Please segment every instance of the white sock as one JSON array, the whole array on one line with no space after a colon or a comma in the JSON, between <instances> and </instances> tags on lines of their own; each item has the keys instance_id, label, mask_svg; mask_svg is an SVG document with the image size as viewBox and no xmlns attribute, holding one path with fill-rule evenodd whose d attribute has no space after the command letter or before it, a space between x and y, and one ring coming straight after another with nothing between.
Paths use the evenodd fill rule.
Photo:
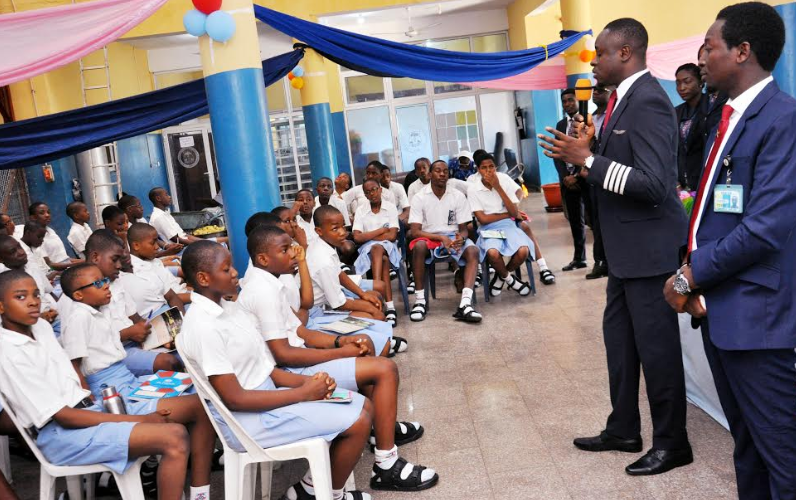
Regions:
<instances>
[{"instance_id":1,"label":"white sock","mask_svg":"<svg viewBox=\"0 0 796 500\"><path fill-rule=\"evenodd\" d=\"M549 269L544 258L540 258L536 260L540 272Z\"/></svg>"},{"instance_id":2,"label":"white sock","mask_svg":"<svg viewBox=\"0 0 796 500\"><path fill-rule=\"evenodd\" d=\"M385 304L387 310L393 310L395 309L394 302L392 301L386 301Z\"/></svg>"},{"instance_id":3,"label":"white sock","mask_svg":"<svg viewBox=\"0 0 796 500\"><path fill-rule=\"evenodd\" d=\"M415 293L416 303L418 303L425 304L426 300L425 299L425 290L423 289L416 289Z\"/></svg>"},{"instance_id":4,"label":"white sock","mask_svg":"<svg viewBox=\"0 0 796 500\"><path fill-rule=\"evenodd\" d=\"M196 487L190 486L190 500L209 500L210 496L209 497L210 486L209 484L204 486Z\"/></svg>"},{"instance_id":5,"label":"white sock","mask_svg":"<svg viewBox=\"0 0 796 500\"><path fill-rule=\"evenodd\" d=\"M465 307L469 305L471 305L471 301L473 294L473 290L474 289L465 287L462 291L461 301L460 302L460 306L458 307Z\"/></svg>"},{"instance_id":6,"label":"white sock","mask_svg":"<svg viewBox=\"0 0 796 500\"><path fill-rule=\"evenodd\" d=\"M509 273L505 279L504 280L507 286L511 288L514 283L514 277Z\"/></svg>"},{"instance_id":7,"label":"white sock","mask_svg":"<svg viewBox=\"0 0 796 500\"><path fill-rule=\"evenodd\" d=\"M333 490L333 500L353 500L354 498L353 494L344 490ZM367 493L361 491L363 500L370 500L373 498Z\"/></svg>"},{"instance_id":8,"label":"white sock","mask_svg":"<svg viewBox=\"0 0 796 500\"><path fill-rule=\"evenodd\" d=\"M398 447L394 445L390 450L383 450L375 449L375 462L381 469L388 470L394 465L398 458Z\"/></svg>"}]
</instances>

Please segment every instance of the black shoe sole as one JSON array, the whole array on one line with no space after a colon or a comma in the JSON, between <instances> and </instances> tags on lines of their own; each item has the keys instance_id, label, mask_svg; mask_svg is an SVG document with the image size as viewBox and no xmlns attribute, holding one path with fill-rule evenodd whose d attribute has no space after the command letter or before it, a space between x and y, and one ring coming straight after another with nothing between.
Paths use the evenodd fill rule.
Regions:
<instances>
[{"instance_id":1,"label":"black shoe sole","mask_svg":"<svg viewBox=\"0 0 796 500\"><path fill-rule=\"evenodd\" d=\"M438 483L440 475L436 474L431 480L416 487L408 487L388 486L370 483L370 488L373 490L388 491L411 492L421 491L432 488Z\"/></svg>"},{"instance_id":2,"label":"black shoe sole","mask_svg":"<svg viewBox=\"0 0 796 500\"><path fill-rule=\"evenodd\" d=\"M628 453L638 453L644 450L642 442L637 445L599 445L595 446L581 445L573 443L576 448L583 451L595 452L616 451Z\"/></svg>"},{"instance_id":3,"label":"black shoe sole","mask_svg":"<svg viewBox=\"0 0 796 500\"><path fill-rule=\"evenodd\" d=\"M587 274L585 277L585 279L590 280L598 279L608 277L608 274L601 274L603 273L596 275L591 274Z\"/></svg>"},{"instance_id":4,"label":"black shoe sole","mask_svg":"<svg viewBox=\"0 0 796 500\"><path fill-rule=\"evenodd\" d=\"M676 468L686 466L694 462L693 457L691 459L686 461L682 461L674 463L669 464L653 471L633 471L628 468L624 469L626 473L631 476L648 476L662 474L670 471Z\"/></svg>"}]
</instances>

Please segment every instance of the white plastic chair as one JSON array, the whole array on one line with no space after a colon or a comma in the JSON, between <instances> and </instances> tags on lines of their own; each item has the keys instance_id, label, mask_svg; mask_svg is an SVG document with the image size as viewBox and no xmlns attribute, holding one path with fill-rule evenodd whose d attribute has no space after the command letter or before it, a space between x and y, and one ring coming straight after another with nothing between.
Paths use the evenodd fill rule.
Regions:
<instances>
[{"instance_id":1,"label":"white plastic chair","mask_svg":"<svg viewBox=\"0 0 796 500\"><path fill-rule=\"evenodd\" d=\"M81 475L99 473L107 471L113 474L122 499L127 500L145 500L140 477L140 466L147 457L140 458L123 474L118 474L102 465L60 466L53 465L43 456L35 441L21 425L8 403L0 393L0 402L19 432L41 465L40 482L40 500L54 500L56 495L55 483L57 478L66 477L69 496L73 499L82 499L82 484ZM93 496L93 492L89 491L89 497Z\"/></svg>"},{"instance_id":2,"label":"white plastic chair","mask_svg":"<svg viewBox=\"0 0 796 500\"><path fill-rule=\"evenodd\" d=\"M9 440L7 436L0 436L0 471L5 477L8 483L12 483L9 446Z\"/></svg>"},{"instance_id":3,"label":"white plastic chair","mask_svg":"<svg viewBox=\"0 0 796 500\"><path fill-rule=\"evenodd\" d=\"M255 475L251 465L261 463L262 498L270 498L271 475L273 462L303 458L308 460L313 478L315 497L319 500L332 500L333 494L331 479L331 468L328 443L323 438L314 438L265 449L252 439L224 404L203 373L196 368L181 349L181 336L176 336L176 344L186 370L190 375L202 403L223 445L224 453L225 499L253 500L255 485ZM207 401L210 401L246 451L238 452L232 449L223 437L221 430L209 410Z\"/></svg>"}]
</instances>

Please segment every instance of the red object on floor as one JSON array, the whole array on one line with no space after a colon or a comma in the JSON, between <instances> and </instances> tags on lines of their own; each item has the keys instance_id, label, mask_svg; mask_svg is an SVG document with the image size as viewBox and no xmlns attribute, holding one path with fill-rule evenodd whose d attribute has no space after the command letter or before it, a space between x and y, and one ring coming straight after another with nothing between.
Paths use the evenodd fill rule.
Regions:
<instances>
[{"instance_id":1,"label":"red object on floor","mask_svg":"<svg viewBox=\"0 0 796 500\"><path fill-rule=\"evenodd\" d=\"M562 208L562 199L560 186L559 182L542 185L542 187L546 202L549 208Z\"/></svg>"}]
</instances>

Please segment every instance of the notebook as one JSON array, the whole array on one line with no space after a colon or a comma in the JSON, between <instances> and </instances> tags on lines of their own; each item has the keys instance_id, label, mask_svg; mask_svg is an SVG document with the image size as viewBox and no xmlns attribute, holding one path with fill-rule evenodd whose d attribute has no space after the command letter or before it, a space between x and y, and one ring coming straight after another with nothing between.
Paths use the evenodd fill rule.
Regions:
<instances>
[{"instance_id":1,"label":"notebook","mask_svg":"<svg viewBox=\"0 0 796 500\"><path fill-rule=\"evenodd\" d=\"M350 403L353 398L352 394L350 390L340 389L336 389L329 398L319 400L316 402L327 403Z\"/></svg>"},{"instance_id":2,"label":"notebook","mask_svg":"<svg viewBox=\"0 0 796 500\"><path fill-rule=\"evenodd\" d=\"M485 239L506 239L505 231L500 230L485 230L480 232L480 236Z\"/></svg>"},{"instance_id":3,"label":"notebook","mask_svg":"<svg viewBox=\"0 0 796 500\"><path fill-rule=\"evenodd\" d=\"M168 343L173 342L180 330L182 323L182 315L176 306L165 311L159 315L147 321L152 327L150 335L146 338L142 345L143 350L151 350L159 348Z\"/></svg>"},{"instance_id":4,"label":"notebook","mask_svg":"<svg viewBox=\"0 0 796 500\"><path fill-rule=\"evenodd\" d=\"M187 373L161 370L151 376L134 391L130 394L129 398L135 400L165 399L180 396L194 384Z\"/></svg>"},{"instance_id":5,"label":"notebook","mask_svg":"<svg viewBox=\"0 0 796 500\"><path fill-rule=\"evenodd\" d=\"M374 323L358 318L349 316L331 323L320 325L316 328L323 330L345 335L353 333L367 328L373 326Z\"/></svg>"}]
</instances>

